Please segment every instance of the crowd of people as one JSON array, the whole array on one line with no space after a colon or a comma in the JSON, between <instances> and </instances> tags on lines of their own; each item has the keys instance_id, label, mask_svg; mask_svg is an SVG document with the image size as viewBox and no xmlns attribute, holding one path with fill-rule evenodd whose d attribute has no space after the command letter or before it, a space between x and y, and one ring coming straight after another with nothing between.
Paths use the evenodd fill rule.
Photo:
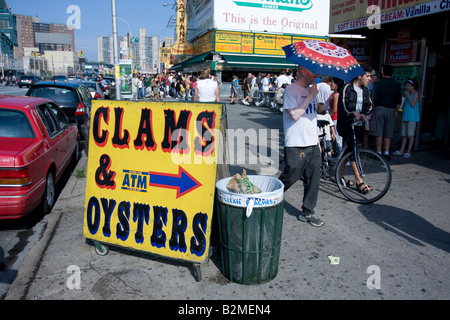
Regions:
<instances>
[{"instance_id":1,"label":"crowd of people","mask_svg":"<svg viewBox=\"0 0 450 320\"><path fill-rule=\"evenodd\" d=\"M241 102L245 105L249 105L253 103L257 106L269 105L273 108L279 107L282 112L283 98L284 91L288 85L294 82L295 80L293 72L288 73L282 70L279 74L267 73L261 73L256 74L249 72L246 78L243 79L242 84L236 75L233 78L230 95L231 97L231 104L235 104L236 100ZM242 100L241 97L241 92L242 94Z\"/></svg>"},{"instance_id":2,"label":"crowd of people","mask_svg":"<svg viewBox=\"0 0 450 320\"><path fill-rule=\"evenodd\" d=\"M197 76L192 74L174 73L162 73L154 75L135 73L132 80L132 99L136 101L150 98L154 101L160 100L170 96L178 100L191 101L195 101L194 98L196 88L199 82L202 87L206 81L198 82L202 80L210 79L210 86L214 85L216 88L220 85L217 81L216 77L211 75L210 69L205 69ZM214 100L218 101L220 98L215 97ZM201 95L199 99L203 99Z\"/></svg>"},{"instance_id":3,"label":"crowd of people","mask_svg":"<svg viewBox=\"0 0 450 320\"><path fill-rule=\"evenodd\" d=\"M163 73L154 75L135 73L132 80L132 94L135 101L151 98L155 101L158 99L163 99L169 96L178 100L194 101L195 90L199 80L205 80L206 76L217 84L209 83L214 87L215 92L216 84L219 89L221 83L217 81L217 77L211 73L211 69L204 69L199 75L178 73ZM272 108L280 107L282 112L283 98L284 89L295 80L292 72L288 73L283 71L278 74L262 73L254 74L249 72L246 78L240 80L235 74L231 82L230 103L233 104L240 102L245 105L249 105L253 103L258 106L266 104L270 104ZM216 101L220 100L220 97L213 99ZM264 92L270 93L264 96ZM201 94L199 99L202 99Z\"/></svg>"},{"instance_id":4,"label":"crowd of people","mask_svg":"<svg viewBox=\"0 0 450 320\"><path fill-rule=\"evenodd\" d=\"M348 84L337 78L325 78L318 84L319 92L317 98L319 102L323 102L329 107L328 112L332 118L336 133L334 145L338 154L343 144L352 134L350 126L354 119L364 119L364 128L357 129L358 139L365 148L369 148L369 136L373 136L375 141L375 148L377 152L388 160L391 160L391 140L394 136L396 121L399 111L403 109L402 118L402 127L403 143L401 148L392 154L409 158L412 150L416 126L419 119L419 111L417 87L417 82L412 79L407 80L405 93L401 91L401 85L392 78L393 70L391 65L384 65L381 74L376 72L370 65L362 65L365 74L354 79Z\"/></svg>"},{"instance_id":5,"label":"crowd of people","mask_svg":"<svg viewBox=\"0 0 450 320\"><path fill-rule=\"evenodd\" d=\"M353 143L353 131L351 126L354 120L364 119L363 125L355 128L357 139L367 149L370 134L375 138L375 150L389 161L391 157L390 150L398 111L402 110L402 146L392 154L410 158L417 124L420 118L418 89L416 80L410 79L405 84L405 92L401 93L401 85L392 78L394 68L390 65L384 65L380 75L369 65L362 65L364 73L347 83L337 78L323 78L317 82L318 75L299 65L294 84L288 84L284 92L283 107L283 122L285 142L284 147L284 170L279 178L283 182L286 192L298 179L303 181L303 202L298 219L320 228L324 223L314 212L317 201L320 177L320 152L324 152L318 144L318 128L313 125L321 116L330 119L331 133L328 139L334 139L336 151L339 152L344 143ZM357 170L353 170L355 176L353 181L342 176L347 186L353 186L358 192L365 194L371 191L371 187L364 182ZM351 166L357 166L350 161Z\"/></svg>"}]
</instances>

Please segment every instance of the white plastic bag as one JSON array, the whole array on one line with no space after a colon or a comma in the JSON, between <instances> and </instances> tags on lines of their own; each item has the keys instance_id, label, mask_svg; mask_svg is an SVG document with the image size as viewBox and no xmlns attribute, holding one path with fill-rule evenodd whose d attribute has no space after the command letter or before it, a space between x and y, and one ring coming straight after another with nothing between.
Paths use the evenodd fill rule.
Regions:
<instances>
[{"instance_id":1,"label":"white plastic bag","mask_svg":"<svg viewBox=\"0 0 450 320\"><path fill-rule=\"evenodd\" d=\"M216 183L218 201L232 206L246 208L246 216L250 217L254 208L259 208L275 206L283 201L284 193L284 186L281 181L273 177L253 175L248 175L249 180L263 192L255 194L244 194L231 191L226 187L232 177L222 179Z\"/></svg>"}]
</instances>

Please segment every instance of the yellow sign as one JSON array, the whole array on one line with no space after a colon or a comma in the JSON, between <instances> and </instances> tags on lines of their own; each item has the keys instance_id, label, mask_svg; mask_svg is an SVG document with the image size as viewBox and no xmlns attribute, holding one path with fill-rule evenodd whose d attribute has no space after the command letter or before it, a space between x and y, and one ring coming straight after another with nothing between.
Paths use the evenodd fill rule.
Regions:
<instances>
[{"instance_id":1,"label":"yellow sign","mask_svg":"<svg viewBox=\"0 0 450 320\"><path fill-rule=\"evenodd\" d=\"M241 52L244 53L253 53L254 47L254 36L253 34L243 33L242 36L242 45Z\"/></svg>"},{"instance_id":2,"label":"yellow sign","mask_svg":"<svg viewBox=\"0 0 450 320\"><path fill-rule=\"evenodd\" d=\"M176 27L177 41L173 45L171 49L171 55L189 55L194 53L194 50L187 40L187 17L186 4L187 0L177 0L177 23Z\"/></svg>"},{"instance_id":3,"label":"yellow sign","mask_svg":"<svg viewBox=\"0 0 450 320\"><path fill-rule=\"evenodd\" d=\"M205 260L208 255L211 228L217 165L218 144L220 139L216 138L220 127L222 112L222 104L165 103L114 101L106 101L98 100L93 102L89 146L84 224L84 236L92 240L182 260L197 262Z\"/></svg>"},{"instance_id":4,"label":"yellow sign","mask_svg":"<svg viewBox=\"0 0 450 320\"><path fill-rule=\"evenodd\" d=\"M223 31L217 30L215 34L215 52L232 53L244 53L251 54L274 55L284 56L285 54L283 47L298 41L313 39L317 39L310 37L302 37L267 34L260 34L239 32Z\"/></svg>"}]
</instances>

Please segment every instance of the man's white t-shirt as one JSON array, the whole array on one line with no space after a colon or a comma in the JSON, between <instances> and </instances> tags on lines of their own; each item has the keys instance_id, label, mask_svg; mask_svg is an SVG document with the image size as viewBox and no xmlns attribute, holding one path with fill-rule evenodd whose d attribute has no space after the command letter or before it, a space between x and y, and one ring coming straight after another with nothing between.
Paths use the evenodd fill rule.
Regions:
<instances>
[{"instance_id":1,"label":"man's white t-shirt","mask_svg":"<svg viewBox=\"0 0 450 320\"><path fill-rule=\"evenodd\" d=\"M330 99L333 93L330 86L327 83L321 82L317 84L317 89L318 87L319 92L317 95L317 102L320 103L320 102L325 103L327 110L327 112L329 112L330 104Z\"/></svg>"},{"instance_id":2,"label":"man's white t-shirt","mask_svg":"<svg viewBox=\"0 0 450 320\"><path fill-rule=\"evenodd\" d=\"M285 75L281 74L283 75L278 76L278 77L275 81L277 85L277 88L280 88L283 84L287 84L287 85L291 84L291 82L289 78Z\"/></svg>"},{"instance_id":3,"label":"man's white t-shirt","mask_svg":"<svg viewBox=\"0 0 450 320\"><path fill-rule=\"evenodd\" d=\"M285 147L304 147L316 145L318 144L317 124L317 102L316 97L312 99L304 114L295 122L288 113L288 109L294 108L302 104L302 102L307 98L310 88L303 88L296 83L294 83L287 87L284 94L283 115L284 133Z\"/></svg>"},{"instance_id":4,"label":"man's white t-shirt","mask_svg":"<svg viewBox=\"0 0 450 320\"><path fill-rule=\"evenodd\" d=\"M270 80L266 77L264 79L263 77L262 84L262 91L269 91Z\"/></svg>"},{"instance_id":5,"label":"man's white t-shirt","mask_svg":"<svg viewBox=\"0 0 450 320\"><path fill-rule=\"evenodd\" d=\"M357 99L356 104L355 111L360 113L362 111L363 101L363 88L358 86L354 84L353 85L355 92L356 90L357 95Z\"/></svg>"},{"instance_id":6,"label":"man's white t-shirt","mask_svg":"<svg viewBox=\"0 0 450 320\"><path fill-rule=\"evenodd\" d=\"M216 96L215 94L217 86L217 82L212 79L200 79L202 80L197 80L198 100L200 102L215 102Z\"/></svg>"}]
</instances>

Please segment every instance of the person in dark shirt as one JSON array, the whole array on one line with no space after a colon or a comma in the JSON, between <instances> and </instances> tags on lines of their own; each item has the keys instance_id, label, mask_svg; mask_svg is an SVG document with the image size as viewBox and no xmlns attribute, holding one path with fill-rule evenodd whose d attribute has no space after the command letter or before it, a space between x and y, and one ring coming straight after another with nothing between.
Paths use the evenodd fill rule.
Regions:
<instances>
[{"instance_id":1,"label":"person in dark shirt","mask_svg":"<svg viewBox=\"0 0 450 320\"><path fill-rule=\"evenodd\" d=\"M370 134L375 136L376 150L379 154L382 154L382 149L384 144L384 151L383 156L388 160L390 160L390 153L389 153L391 141L394 134L395 120L397 107L401 105L402 98L401 91L401 86L392 78L393 68L390 64L383 67L383 78L375 84L372 94L372 99L375 107L370 122Z\"/></svg>"}]
</instances>

